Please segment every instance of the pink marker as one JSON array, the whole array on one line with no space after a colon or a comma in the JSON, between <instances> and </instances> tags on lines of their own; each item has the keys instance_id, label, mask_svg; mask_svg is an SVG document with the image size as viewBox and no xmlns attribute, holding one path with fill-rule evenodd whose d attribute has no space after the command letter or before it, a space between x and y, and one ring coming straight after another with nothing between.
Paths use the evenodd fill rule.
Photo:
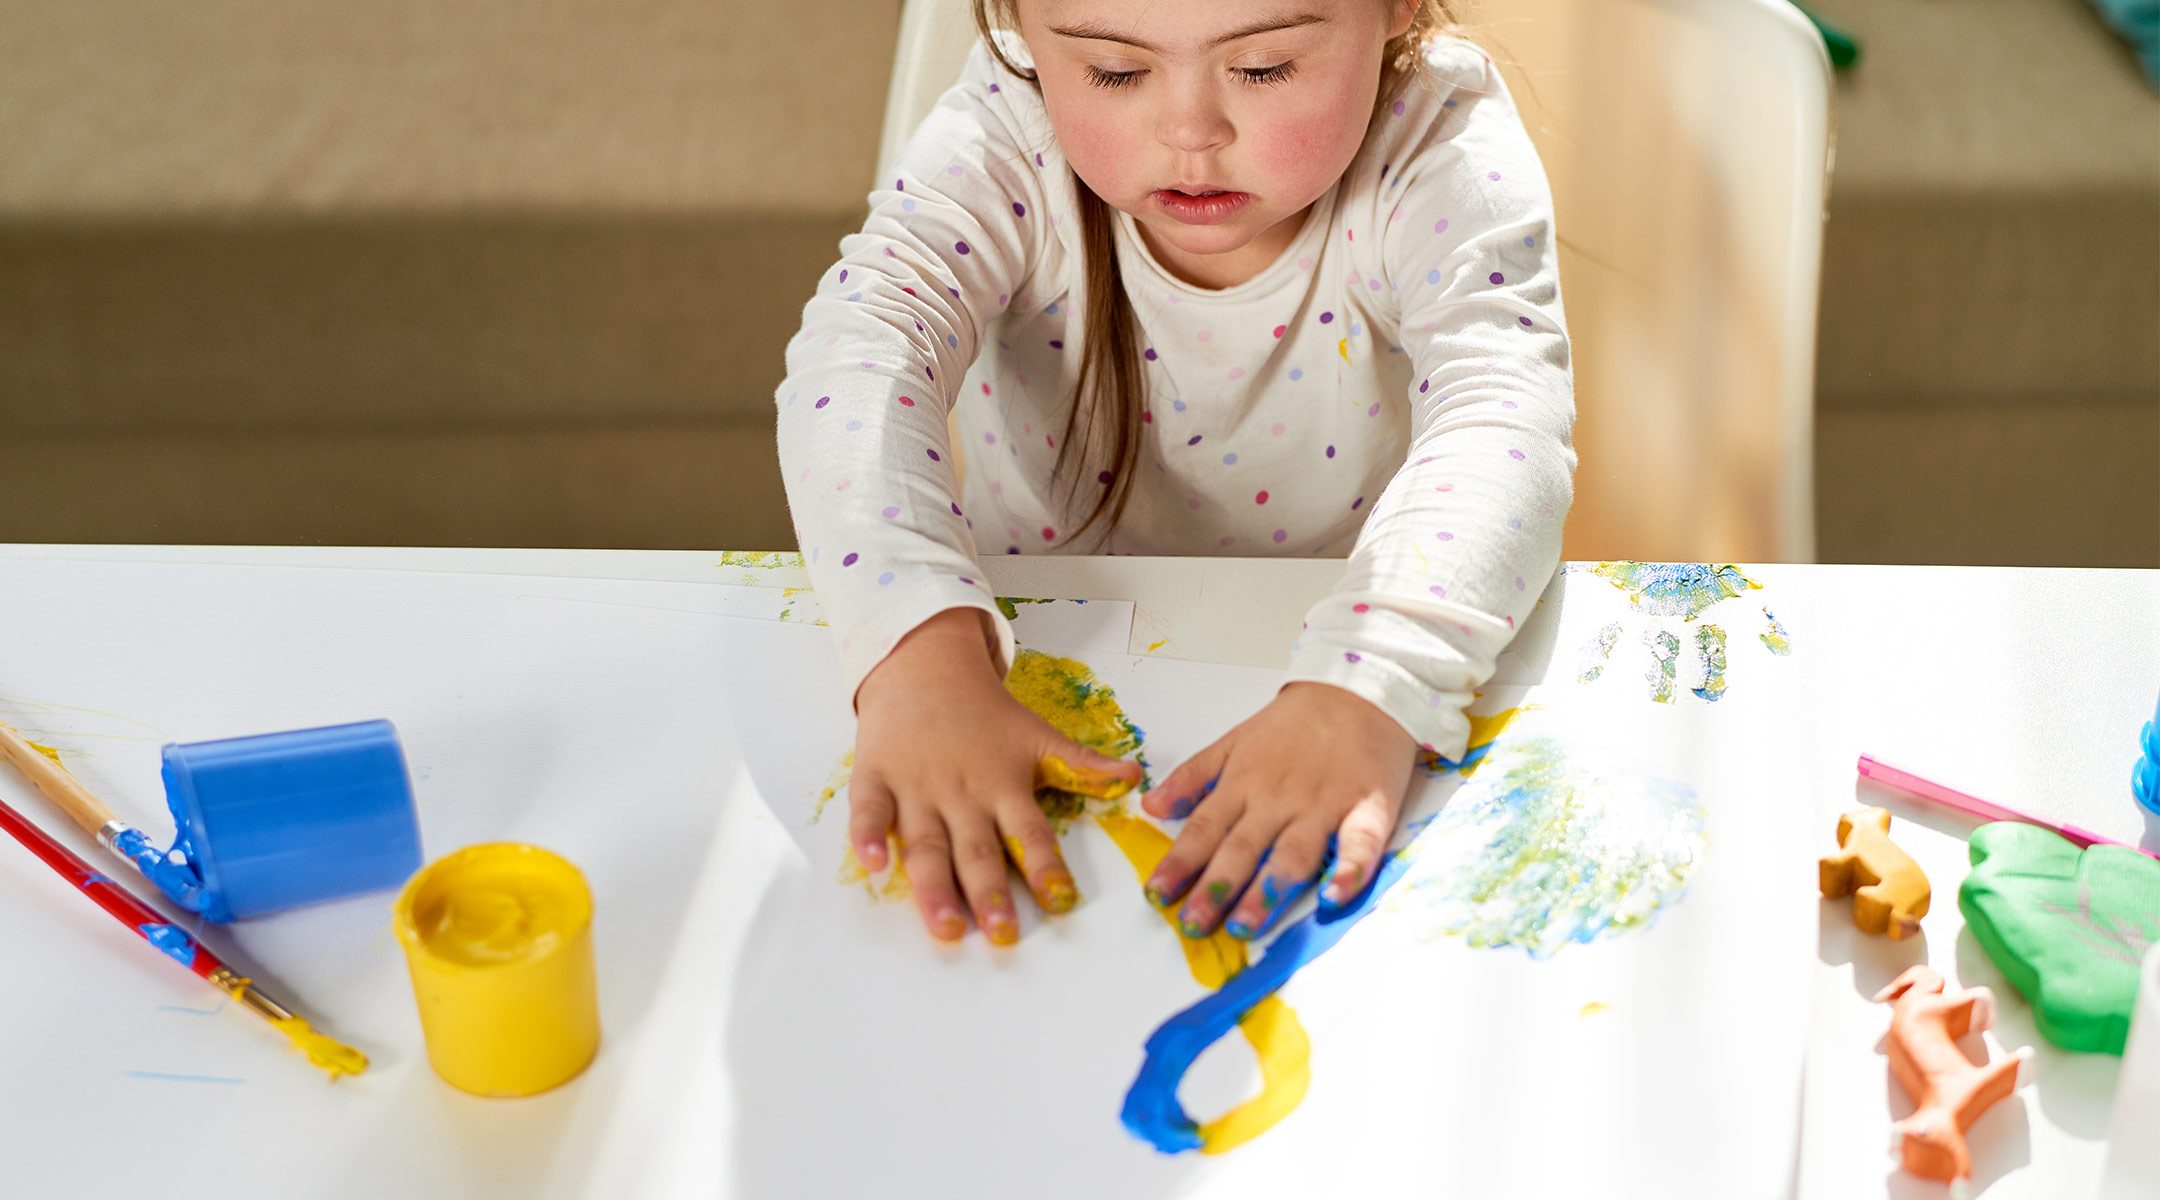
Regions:
<instances>
[{"instance_id":1,"label":"pink marker","mask_svg":"<svg viewBox=\"0 0 2160 1200\"><path fill-rule=\"evenodd\" d=\"M2120 846L2160 860L2160 854L2102 836L2073 825L2056 823L1958 791L1881 762L1863 753L1858 759L1857 770L1860 775L1905 792L1990 821L2017 821L2050 829L2082 847L2097 844Z\"/></svg>"}]
</instances>

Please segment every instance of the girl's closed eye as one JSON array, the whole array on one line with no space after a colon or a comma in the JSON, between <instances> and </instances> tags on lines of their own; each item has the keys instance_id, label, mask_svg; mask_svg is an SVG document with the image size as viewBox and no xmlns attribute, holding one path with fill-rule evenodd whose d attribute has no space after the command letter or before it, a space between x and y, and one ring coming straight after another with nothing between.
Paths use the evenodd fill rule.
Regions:
<instances>
[{"instance_id":1,"label":"girl's closed eye","mask_svg":"<svg viewBox=\"0 0 2160 1200\"><path fill-rule=\"evenodd\" d=\"M1295 73L1295 60L1286 60L1273 66L1257 68L1233 68L1231 73L1244 83L1265 86L1278 85L1286 81ZM1130 85L1147 72L1140 70L1112 71L1090 64L1084 68L1090 84L1104 88L1118 88Z\"/></svg>"}]
</instances>

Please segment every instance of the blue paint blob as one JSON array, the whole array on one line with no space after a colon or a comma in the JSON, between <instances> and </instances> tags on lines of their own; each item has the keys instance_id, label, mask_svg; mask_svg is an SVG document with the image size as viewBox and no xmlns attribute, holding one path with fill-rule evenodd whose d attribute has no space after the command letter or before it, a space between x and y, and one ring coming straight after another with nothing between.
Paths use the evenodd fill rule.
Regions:
<instances>
[{"instance_id":1,"label":"blue paint blob","mask_svg":"<svg viewBox=\"0 0 2160 1200\"><path fill-rule=\"evenodd\" d=\"M166 954L183 965L192 968L198 944L182 930L170 923L142 924L137 927L146 939Z\"/></svg>"}]
</instances>

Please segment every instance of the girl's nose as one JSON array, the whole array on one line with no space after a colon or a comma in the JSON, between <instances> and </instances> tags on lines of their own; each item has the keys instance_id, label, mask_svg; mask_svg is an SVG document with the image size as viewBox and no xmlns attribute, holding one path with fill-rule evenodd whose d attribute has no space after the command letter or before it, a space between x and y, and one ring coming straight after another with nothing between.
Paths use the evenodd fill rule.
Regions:
<instances>
[{"instance_id":1,"label":"girl's nose","mask_svg":"<svg viewBox=\"0 0 2160 1200\"><path fill-rule=\"evenodd\" d=\"M1203 93L1185 92L1173 96L1158 120L1157 139L1169 149L1185 153L1198 152L1219 148L1232 140L1234 130L1225 112L1212 96Z\"/></svg>"}]
</instances>

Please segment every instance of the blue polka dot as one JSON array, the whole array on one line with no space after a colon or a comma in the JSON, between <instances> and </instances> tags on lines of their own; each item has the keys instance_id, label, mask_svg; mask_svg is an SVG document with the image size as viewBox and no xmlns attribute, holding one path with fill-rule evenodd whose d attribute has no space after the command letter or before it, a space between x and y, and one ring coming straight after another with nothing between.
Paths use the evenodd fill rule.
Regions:
<instances>
[{"instance_id":1,"label":"blue polka dot","mask_svg":"<svg viewBox=\"0 0 2160 1200\"><path fill-rule=\"evenodd\" d=\"M1301 380L1303 376L1302 369L1294 368L1288 372L1288 377L1292 382Z\"/></svg>"},{"instance_id":2,"label":"blue polka dot","mask_svg":"<svg viewBox=\"0 0 2160 1200\"><path fill-rule=\"evenodd\" d=\"M957 337L953 335L947 335L945 339L949 347L957 348Z\"/></svg>"},{"instance_id":3,"label":"blue polka dot","mask_svg":"<svg viewBox=\"0 0 2160 1200\"><path fill-rule=\"evenodd\" d=\"M849 431L857 431L861 429L862 423L858 420L851 420L845 425L845 429Z\"/></svg>"},{"instance_id":4,"label":"blue polka dot","mask_svg":"<svg viewBox=\"0 0 2160 1200\"><path fill-rule=\"evenodd\" d=\"M1353 322L1351 326L1351 336L1362 336L1363 332L1362 325L1357 323Z\"/></svg>"},{"instance_id":5,"label":"blue polka dot","mask_svg":"<svg viewBox=\"0 0 2160 1200\"><path fill-rule=\"evenodd\" d=\"M1043 310L1046 315L1054 315L1058 313L1060 307L1053 301Z\"/></svg>"},{"instance_id":6,"label":"blue polka dot","mask_svg":"<svg viewBox=\"0 0 2160 1200\"><path fill-rule=\"evenodd\" d=\"M1425 281L1429 284L1437 284L1441 278L1440 273L1436 268L1429 271Z\"/></svg>"},{"instance_id":7,"label":"blue polka dot","mask_svg":"<svg viewBox=\"0 0 2160 1200\"><path fill-rule=\"evenodd\" d=\"M895 577L893 572L888 571L881 573L877 580L878 584L882 586L890 584Z\"/></svg>"},{"instance_id":8,"label":"blue polka dot","mask_svg":"<svg viewBox=\"0 0 2160 1200\"><path fill-rule=\"evenodd\" d=\"M862 297L860 290L849 294L847 298L850 301L860 301Z\"/></svg>"},{"instance_id":9,"label":"blue polka dot","mask_svg":"<svg viewBox=\"0 0 2160 1200\"><path fill-rule=\"evenodd\" d=\"M1226 465L1234 465L1238 461L1238 457L1234 452L1223 455L1222 462Z\"/></svg>"},{"instance_id":10,"label":"blue polka dot","mask_svg":"<svg viewBox=\"0 0 2160 1200\"><path fill-rule=\"evenodd\" d=\"M1180 399L1172 401L1174 411L1181 412L1186 411L1187 407L1186 403Z\"/></svg>"},{"instance_id":11,"label":"blue polka dot","mask_svg":"<svg viewBox=\"0 0 2160 1200\"><path fill-rule=\"evenodd\" d=\"M1525 236L1523 239L1523 244L1527 247L1534 247L1536 243L1534 237L1530 236Z\"/></svg>"},{"instance_id":12,"label":"blue polka dot","mask_svg":"<svg viewBox=\"0 0 2160 1200\"><path fill-rule=\"evenodd\" d=\"M915 201L911 198L905 198L902 202L903 211L910 212L916 211L917 205Z\"/></svg>"}]
</instances>

